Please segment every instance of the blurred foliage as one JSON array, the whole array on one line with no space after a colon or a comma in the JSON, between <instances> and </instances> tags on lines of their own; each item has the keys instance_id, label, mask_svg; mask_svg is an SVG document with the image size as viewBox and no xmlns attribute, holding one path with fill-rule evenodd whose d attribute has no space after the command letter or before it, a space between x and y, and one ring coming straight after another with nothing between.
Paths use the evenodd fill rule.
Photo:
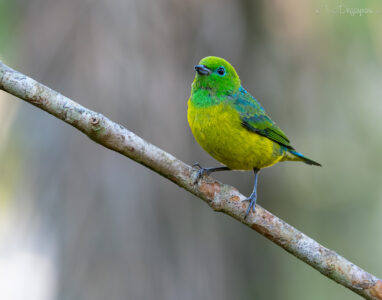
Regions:
<instances>
[{"instance_id":1,"label":"blurred foliage","mask_svg":"<svg viewBox=\"0 0 382 300\"><path fill-rule=\"evenodd\" d=\"M97 0L56 0L12 1L0 0L0 58L12 66L94 110L99 111L190 164L197 161L207 166L217 165L195 142L186 123L186 104L194 74L193 65L206 55L222 56L232 62L238 71L244 85L263 105L269 114L288 135L297 149L323 164L323 168L315 168L296 163L284 163L262 171L259 180L259 203L300 230L381 278L382 226L382 156L382 127L379 122L382 112L381 60L382 56L382 1L251 1ZM17 281L25 286L25 295L36 294L39 299L359 299L356 295L331 281L231 218L213 212L199 200L141 166L95 144L68 126L37 109L0 92L0 198L2 219L0 225L0 278L10 278L8 269ZM216 174L218 179L234 185L247 195L252 188L252 176L248 173ZM0 285L0 298L19 299L8 289ZM36 271L31 278L28 268Z\"/></svg>"}]
</instances>

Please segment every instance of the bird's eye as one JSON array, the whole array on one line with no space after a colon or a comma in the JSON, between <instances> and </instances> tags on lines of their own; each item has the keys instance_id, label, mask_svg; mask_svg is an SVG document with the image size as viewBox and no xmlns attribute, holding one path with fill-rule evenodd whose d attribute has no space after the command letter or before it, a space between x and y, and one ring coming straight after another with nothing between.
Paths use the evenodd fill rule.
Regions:
<instances>
[{"instance_id":1,"label":"bird's eye","mask_svg":"<svg viewBox=\"0 0 382 300\"><path fill-rule=\"evenodd\" d=\"M224 67L220 67L217 69L217 73L222 76L225 74L225 70Z\"/></svg>"}]
</instances>

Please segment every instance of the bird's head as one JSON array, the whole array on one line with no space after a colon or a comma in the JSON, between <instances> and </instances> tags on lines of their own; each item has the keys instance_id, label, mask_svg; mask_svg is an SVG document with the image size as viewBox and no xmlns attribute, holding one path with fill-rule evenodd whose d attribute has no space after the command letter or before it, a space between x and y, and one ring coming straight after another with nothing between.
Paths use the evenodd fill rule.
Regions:
<instances>
[{"instance_id":1,"label":"bird's head","mask_svg":"<svg viewBox=\"0 0 382 300\"><path fill-rule=\"evenodd\" d=\"M196 75L193 84L193 88L197 88L206 89L210 90L218 94L225 94L233 92L237 90L240 86L240 80L233 66L228 62L222 58L211 56L209 56L202 59L199 64L195 66Z\"/></svg>"}]
</instances>

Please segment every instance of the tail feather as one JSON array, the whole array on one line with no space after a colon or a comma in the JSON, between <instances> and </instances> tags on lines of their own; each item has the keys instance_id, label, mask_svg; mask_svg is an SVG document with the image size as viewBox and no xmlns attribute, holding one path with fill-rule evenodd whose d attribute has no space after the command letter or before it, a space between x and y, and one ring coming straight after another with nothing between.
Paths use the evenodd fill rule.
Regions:
<instances>
[{"instance_id":1,"label":"tail feather","mask_svg":"<svg viewBox=\"0 0 382 300\"><path fill-rule=\"evenodd\" d=\"M287 160L294 160L301 161L307 164L312 165L318 166L322 166L321 164L310 159L306 157L302 154L294 150L290 149L288 149L288 154L292 154L292 157L288 157L287 155Z\"/></svg>"}]
</instances>

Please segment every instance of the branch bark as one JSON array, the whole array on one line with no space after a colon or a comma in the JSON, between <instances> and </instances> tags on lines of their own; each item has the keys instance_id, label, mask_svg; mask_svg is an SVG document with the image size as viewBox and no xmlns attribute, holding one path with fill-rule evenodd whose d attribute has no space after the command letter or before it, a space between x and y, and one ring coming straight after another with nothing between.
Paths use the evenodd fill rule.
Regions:
<instances>
[{"instance_id":1,"label":"branch bark","mask_svg":"<svg viewBox=\"0 0 382 300\"><path fill-rule=\"evenodd\" d=\"M0 89L12 94L66 122L84 133L95 142L119 153L147 167L170 180L207 203L213 210L222 212L227 214L253 229L298 258L313 267L324 275L367 299L382 299L382 280L368 273L335 252L324 247L317 242L256 204L256 213L250 213L248 217L244 219L245 210L248 204L240 201L246 198L233 187L221 183L207 176L194 185L196 170L163 150L147 142L124 127L116 123L99 113L92 111L21 73L10 68L0 61Z\"/></svg>"}]
</instances>

